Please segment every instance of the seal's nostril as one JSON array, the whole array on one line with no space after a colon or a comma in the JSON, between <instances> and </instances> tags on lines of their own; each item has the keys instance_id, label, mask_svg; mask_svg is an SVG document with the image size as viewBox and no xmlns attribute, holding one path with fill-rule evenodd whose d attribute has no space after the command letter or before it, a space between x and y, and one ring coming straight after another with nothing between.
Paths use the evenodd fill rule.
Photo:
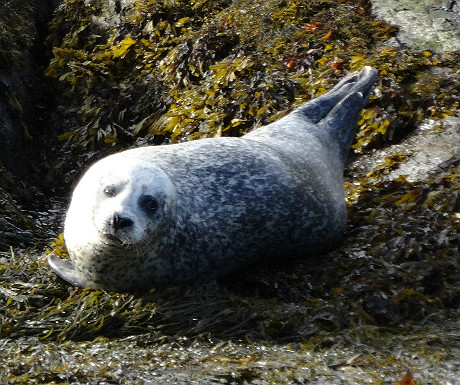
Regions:
<instances>
[{"instance_id":1,"label":"seal's nostril","mask_svg":"<svg viewBox=\"0 0 460 385\"><path fill-rule=\"evenodd\" d=\"M114 230L117 231L124 228L132 226L134 222L131 219L119 216L118 214L114 214L113 218L113 222L112 222Z\"/></svg>"}]
</instances>

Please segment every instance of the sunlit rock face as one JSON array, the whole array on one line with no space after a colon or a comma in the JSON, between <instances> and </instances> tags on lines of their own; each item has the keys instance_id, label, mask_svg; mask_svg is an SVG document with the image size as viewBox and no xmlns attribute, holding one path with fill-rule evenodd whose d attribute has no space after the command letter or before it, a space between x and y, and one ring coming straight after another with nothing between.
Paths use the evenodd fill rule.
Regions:
<instances>
[{"instance_id":1,"label":"sunlit rock face","mask_svg":"<svg viewBox=\"0 0 460 385\"><path fill-rule=\"evenodd\" d=\"M453 0L422 0L418 1L406 0L372 0L372 7L374 14L378 17L392 24L399 26L400 30L396 38L397 42L408 45L416 49L420 49L442 51L455 51L460 49L460 2Z\"/></svg>"},{"instance_id":2,"label":"sunlit rock face","mask_svg":"<svg viewBox=\"0 0 460 385\"><path fill-rule=\"evenodd\" d=\"M381 178L389 181L394 180L400 177L404 177L408 182L413 182L425 180L438 171L460 156L460 117L450 116L441 121L431 119L426 119L406 138L400 142L391 146L371 152L360 157L349 165L349 171L359 174L366 174L372 172L386 164L390 158L396 154L401 156L397 166L390 172L382 174Z\"/></svg>"}]
</instances>

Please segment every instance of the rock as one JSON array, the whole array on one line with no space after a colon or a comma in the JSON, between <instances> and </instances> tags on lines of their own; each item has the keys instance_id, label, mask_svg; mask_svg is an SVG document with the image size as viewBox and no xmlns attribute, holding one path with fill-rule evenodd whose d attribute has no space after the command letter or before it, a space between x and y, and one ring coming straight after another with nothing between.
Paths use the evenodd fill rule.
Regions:
<instances>
[{"instance_id":1,"label":"rock","mask_svg":"<svg viewBox=\"0 0 460 385\"><path fill-rule=\"evenodd\" d=\"M11 0L0 5L0 24L5 26L0 39L0 45L3 50L0 54L0 166L4 167L14 175L24 179L33 176L34 171L31 166L31 154L36 148L35 144L29 143L34 136L43 136L43 132L38 132L37 105L41 91L37 85L43 86L43 77L44 67L39 64L44 56L43 43L42 37L53 10L59 2L55 0L24 2Z\"/></svg>"},{"instance_id":2,"label":"rock","mask_svg":"<svg viewBox=\"0 0 460 385\"><path fill-rule=\"evenodd\" d=\"M385 159L389 158L393 154L402 154L407 156L406 160L399 163L396 169L386 174L382 175L382 179L387 180L393 180L404 175L409 182L413 182L428 179L431 174L439 170L442 165L454 158L459 158L460 154L460 117L449 116L441 122L431 119L426 119L406 138L399 143L391 146L376 150L368 154L359 157L349 165L348 169L351 174L366 174L376 169L381 165L385 164Z\"/></svg>"},{"instance_id":3,"label":"rock","mask_svg":"<svg viewBox=\"0 0 460 385\"><path fill-rule=\"evenodd\" d=\"M372 10L375 15L389 23L399 26L400 30L396 38L398 44L406 44L415 49L441 51L455 51L460 49L460 2L456 0L421 0L417 1L409 0L372 0Z\"/></svg>"},{"instance_id":4,"label":"rock","mask_svg":"<svg viewBox=\"0 0 460 385\"><path fill-rule=\"evenodd\" d=\"M51 94L43 75L46 63L43 45L44 38L47 34L47 25L53 10L58 4L57 0L39 1L6 0L0 3L0 180L0 250L8 250L10 246L17 247L30 246L37 242L35 218L29 214L27 210L43 201L43 197L37 189L31 186L41 179L38 170L40 163L40 151L53 133L49 128L43 130L43 124L47 119L40 116L43 108L39 104Z\"/></svg>"},{"instance_id":5,"label":"rock","mask_svg":"<svg viewBox=\"0 0 460 385\"><path fill-rule=\"evenodd\" d=\"M392 147L393 152L409 153L409 156L406 162L401 164L398 168L389 175L389 179L394 179L400 176L407 176L407 181L413 181L427 179L429 175L439 169L440 166L451 159L458 156L460 148L460 118L456 117L447 117L441 125L433 119L426 120L405 140L401 143Z\"/></svg>"}]
</instances>

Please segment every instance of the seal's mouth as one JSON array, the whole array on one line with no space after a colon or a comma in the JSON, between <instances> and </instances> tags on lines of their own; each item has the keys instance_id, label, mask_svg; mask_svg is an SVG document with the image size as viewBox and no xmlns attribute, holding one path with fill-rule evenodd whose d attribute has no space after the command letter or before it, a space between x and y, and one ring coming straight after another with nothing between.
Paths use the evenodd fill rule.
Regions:
<instances>
[{"instance_id":1,"label":"seal's mouth","mask_svg":"<svg viewBox=\"0 0 460 385\"><path fill-rule=\"evenodd\" d=\"M101 238L106 245L111 246L115 245L117 246L126 245L126 244L123 240L116 236L112 234L108 233L101 233Z\"/></svg>"}]
</instances>

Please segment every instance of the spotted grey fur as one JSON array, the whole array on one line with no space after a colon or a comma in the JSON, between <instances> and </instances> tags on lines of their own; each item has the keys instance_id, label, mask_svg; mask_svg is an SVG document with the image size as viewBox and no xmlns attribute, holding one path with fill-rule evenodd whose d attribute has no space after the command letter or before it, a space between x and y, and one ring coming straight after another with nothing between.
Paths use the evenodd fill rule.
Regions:
<instances>
[{"instance_id":1,"label":"spotted grey fur","mask_svg":"<svg viewBox=\"0 0 460 385\"><path fill-rule=\"evenodd\" d=\"M119 291L138 291L160 286L208 280L254 262L271 258L286 258L324 252L335 246L340 239L346 222L343 182L344 163L355 132L357 119L370 94L377 71L366 66L360 73L349 74L328 93L305 104L277 122L257 129L241 138L213 138L171 145L136 148L104 158L90 168L76 187L66 218L64 235L71 260L63 260L52 254L48 262L58 275L75 285Z\"/></svg>"}]
</instances>

